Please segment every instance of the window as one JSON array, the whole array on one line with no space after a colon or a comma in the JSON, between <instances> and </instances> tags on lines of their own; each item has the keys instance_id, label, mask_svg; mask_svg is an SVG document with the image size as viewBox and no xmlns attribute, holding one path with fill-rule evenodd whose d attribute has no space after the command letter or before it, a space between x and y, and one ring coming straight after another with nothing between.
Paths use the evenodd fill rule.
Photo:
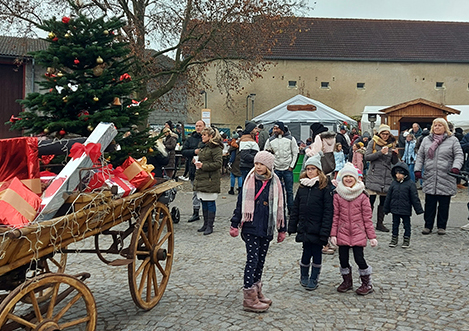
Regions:
<instances>
[{"instance_id":1,"label":"window","mask_svg":"<svg viewBox=\"0 0 469 331\"><path fill-rule=\"evenodd\" d=\"M365 89L365 83L357 83L357 89Z\"/></svg>"},{"instance_id":2,"label":"window","mask_svg":"<svg viewBox=\"0 0 469 331\"><path fill-rule=\"evenodd\" d=\"M297 88L297 81L288 81L288 88Z\"/></svg>"},{"instance_id":3,"label":"window","mask_svg":"<svg viewBox=\"0 0 469 331\"><path fill-rule=\"evenodd\" d=\"M446 88L444 86L444 82L436 82L436 84L435 88L438 89L442 89Z\"/></svg>"},{"instance_id":4,"label":"window","mask_svg":"<svg viewBox=\"0 0 469 331\"><path fill-rule=\"evenodd\" d=\"M330 82L321 82L321 88L324 89L328 89L330 88L329 83Z\"/></svg>"}]
</instances>

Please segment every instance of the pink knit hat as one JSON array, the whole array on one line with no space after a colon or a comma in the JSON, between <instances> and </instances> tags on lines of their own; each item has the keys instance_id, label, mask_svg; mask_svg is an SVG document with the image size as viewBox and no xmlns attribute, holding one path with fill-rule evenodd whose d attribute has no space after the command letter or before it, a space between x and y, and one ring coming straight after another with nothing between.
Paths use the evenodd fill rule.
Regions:
<instances>
[{"instance_id":1,"label":"pink knit hat","mask_svg":"<svg viewBox=\"0 0 469 331\"><path fill-rule=\"evenodd\" d=\"M275 157L272 153L265 151L261 151L257 153L254 158L254 163L261 163L265 165L271 172L274 164Z\"/></svg>"}]
</instances>

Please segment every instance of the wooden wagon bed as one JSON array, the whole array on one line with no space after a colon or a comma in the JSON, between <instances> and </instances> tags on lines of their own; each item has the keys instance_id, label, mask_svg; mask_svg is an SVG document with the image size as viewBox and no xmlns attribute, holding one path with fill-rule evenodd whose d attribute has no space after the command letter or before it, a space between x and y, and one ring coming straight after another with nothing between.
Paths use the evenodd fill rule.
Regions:
<instances>
[{"instance_id":1,"label":"wooden wagon bed","mask_svg":"<svg viewBox=\"0 0 469 331\"><path fill-rule=\"evenodd\" d=\"M0 290L10 293L0 295L0 331L22 328L39 331L58 330L80 327L79 330L95 330L97 317L94 299L90 291L82 281L91 275L85 273L73 276L65 274L66 257L69 245L95 235L95 250L81 250L80 253L96 253L103 262L115 266L127 266L130 291L135 304L142 309L148 310L154 307L161 298L168 282L172 265L174 248L174 236L171 215L166 205L158 200L164 193L174 189L179 183L172 181L166 181L151 188L120 199L112 199L110 192L102 192L91 194L80 193L69 196L65 208L69 210L66 215L38 223L32 223L20 229L0 227ZM113 239L112 245L106 249L99 248L99 235L111 235ZM128 229L114 231L113 227L128 221ZM118 258L110 261L105 258L103 253L117 254ZM127 237L131 237L128 247L122 246Z\"/></svg>"}]
</instances>

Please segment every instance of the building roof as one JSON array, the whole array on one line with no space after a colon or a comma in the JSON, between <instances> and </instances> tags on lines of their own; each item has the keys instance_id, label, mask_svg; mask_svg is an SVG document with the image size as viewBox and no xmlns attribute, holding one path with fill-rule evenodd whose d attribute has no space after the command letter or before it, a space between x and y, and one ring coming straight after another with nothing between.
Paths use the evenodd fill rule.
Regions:
<instances>
[{"instance_id":1,"label":"building roof","mask_svg":"<svg viewBox=\"0 0 469 331\"><path fill-rule=\"evenodd\" d=\"M32 56L27 54L33 51L37 51L47 49L48 44L45 40L41 39L25 38L5 36L0 36L0 56L25 57L25 56L30 57Z\"/></svg>"},{"instance_id":2,"label":"building roof","mask_svg":"<svg viewBox=\"0 0 469 331\"><path fill-rule=\"evenodd\" d=\"M272 50L272 54L265 57L269 59L308 60L382 61L411 62L436 62L469 63L469 23L463 22L447 22L425 21L393 20L351 19L327 18L299 18L298 22L301 29L296 35L296 39L291 44L291 36L286 33L278 38L279 42Z\"/></svg>"}]
</instances>

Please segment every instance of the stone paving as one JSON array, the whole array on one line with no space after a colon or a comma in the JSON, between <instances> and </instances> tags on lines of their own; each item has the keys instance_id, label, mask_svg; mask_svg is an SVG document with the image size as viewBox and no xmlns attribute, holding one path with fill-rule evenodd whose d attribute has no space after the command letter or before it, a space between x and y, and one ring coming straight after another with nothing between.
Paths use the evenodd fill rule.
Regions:
<instances>
[{"instance_id":1,"label":"stone paving","mask_svg":"<svg viewBox=\"0 0 469 331\"><path fill-rule=\"evenodd\" d=\"M458 229L467 222L467 192L461 192L453 199L451 213L458 216L458 220L451 219L445 237L434 234L424 236L420 233L423 223L421 215L413 217L411 248L405 250L400 247L388 248L391 234L378 232L379 245L375 248L366 247L365 258L373 268L374 293L361 298L351 291L345 294L337 293L336 288L341 282L338 254L324 256L319 288L314 291L307 291L299 285L299 269L298 262L301 255L301 244L295 242L294 236L287 237L283 243L272 242L267 258L263 278L265 294L273 300L273 304L267 313L257 314L243 311L242 306L243 271L245 259L244 244L240 238L231 238L228 233L230 216L235 204L235 196L221 195L217 201L217 215L214 234L205 236L196 231L201 225L201 221L190 223L186 221L191 213L191 198L190 185L185 182L171 206L178 206L181 211L181 222L175 225L175 256L169 284L159 304L150 311L142 311L134 305L129 290L126 267L112 267L104 264L94 255L70 254L66 273L89 271L92 276L87 282L96 300L98 315L98 330L133 330L308 330L469 330L469 233ZM352 262L355 288L360 285L356 265ZM81 246L92 246L92 241L85 240ZM387 215L385 223L390 226L391 218Z\"/></svg>"}]
</instances>

